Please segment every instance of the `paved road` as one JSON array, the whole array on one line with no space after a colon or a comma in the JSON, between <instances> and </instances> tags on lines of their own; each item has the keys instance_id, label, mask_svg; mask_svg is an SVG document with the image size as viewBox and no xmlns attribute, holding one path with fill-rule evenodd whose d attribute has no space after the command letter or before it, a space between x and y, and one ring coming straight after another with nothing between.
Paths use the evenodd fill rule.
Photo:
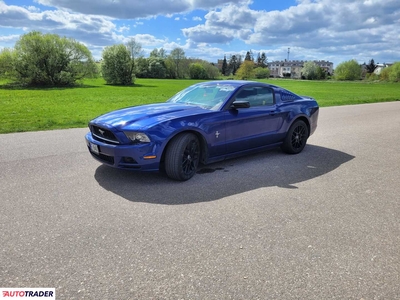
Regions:
<instances>
[{"instance_id":1,"label":"paved road","mask_svg":"<svg viewBox=\"0 0 400 300\"><path fill-rule=\"evenodd\" d=\"M321 109L319 127L302 154L294 156L286 155L277 150L211 165L185 183L171 181L162 175L124 172L102 166L90 157L83 138L86 129L0 135L0 287L56 287L57 299L383 299L400 299L400 102Z\"/></svg>"}]
</instances>

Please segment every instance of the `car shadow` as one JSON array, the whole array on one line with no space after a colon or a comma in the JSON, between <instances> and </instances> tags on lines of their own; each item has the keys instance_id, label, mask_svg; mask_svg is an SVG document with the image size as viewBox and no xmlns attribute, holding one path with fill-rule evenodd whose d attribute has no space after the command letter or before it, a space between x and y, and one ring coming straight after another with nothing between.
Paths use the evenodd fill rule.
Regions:
<instances>
[{"instance_id":1,"label":"car shadow","mask_svg":"<svg viewBox=\"0 0 400 300\"><path fill-rule=\"evenodd\" d=\"M185 182L179 182L171 180L164 173L156 173L134 172L116 169L102 165L97 168L94 176L101 187L130 201L169 205L177 205L211 201L260 188L277 186L284 188L296 189L295 184L321 176L334 170L355 157L340 151L308 144L300 155L286 155L278 149L240 158L228 160L210 165L203 166L193 178Z\"/></svg>"}]
</instances>

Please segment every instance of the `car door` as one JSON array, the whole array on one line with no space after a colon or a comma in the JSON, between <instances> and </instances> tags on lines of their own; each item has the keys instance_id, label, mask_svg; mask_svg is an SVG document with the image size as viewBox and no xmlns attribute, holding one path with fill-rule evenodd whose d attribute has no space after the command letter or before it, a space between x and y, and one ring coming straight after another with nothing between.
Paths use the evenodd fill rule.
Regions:
<instances>
[{"instance_id":1,"label":"car door","mask_svg":"<svg viewBox=\"0 0 400 300\"><path fill-rule=\"evenodd\" d=\"M271 144L276 143L278 140L276 133L282 125L285 113L279 111L275 103L274 90L269 87L254 85L256 86L248 86L244 87L236 93L234 100L239 101L247 101L251 104L249 108L227 109L225 119L225 135L226 153L229 154L265 146Z\"/></svg>"}]
</instances>

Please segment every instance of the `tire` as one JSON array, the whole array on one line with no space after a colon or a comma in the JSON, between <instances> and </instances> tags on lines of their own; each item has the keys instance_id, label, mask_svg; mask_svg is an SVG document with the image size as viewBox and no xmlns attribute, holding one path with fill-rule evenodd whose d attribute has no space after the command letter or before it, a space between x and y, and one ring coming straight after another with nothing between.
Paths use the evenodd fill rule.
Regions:
<instances>
[{"instance_id":1,"label":"tire","mask_svg":"<svg viewBox=\"0 0 400 300\"><path fill-rule=\"evenodd\" d=\"M197 168L199 164L200 158L200 144L198 139L195 134L189 133L183 133L174 138L171 142L167 149L165 157L165 170L169 178L180 181L185 181L191 178L196 174Z\"/></svg>"},{"instance_id":2,"label":"tire","mask_svg":"<svg viewBox=\"0 0 400 300\"><path fill-rule=\"evenodd\" d=\"M297 154L301 152L304 148L306 144L307 140L309 136L309 131L307 126L305 122L301 120L298 120L293 123L288 132L286 137L285 138L281 147L281 149L285 152L289 154Z\"/></svg>"}]
</instances>

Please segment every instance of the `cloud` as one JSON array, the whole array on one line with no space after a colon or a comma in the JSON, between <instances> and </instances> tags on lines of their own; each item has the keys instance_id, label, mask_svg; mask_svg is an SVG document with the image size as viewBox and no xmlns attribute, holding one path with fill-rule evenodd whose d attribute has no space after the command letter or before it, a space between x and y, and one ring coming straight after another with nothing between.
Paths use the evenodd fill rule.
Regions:
<instances>
[{"instance_id":1,"label":"cloud","mask_svg":"<svg viewBox=\"0 0 400 300\"><path fill-rule=\"evenodd\" d=\"M122 28L118 29L116 25L109 19L104 17L71 13L66 11L58 10L49 10L41 12L34 12L23 7L15 6L7 6L4 2L0 2L0 27L16 28L33 30L37 30L45 33L48 32L55 33L64 36L72 37L78 40L83 41L87 44L96 45L107 45L112 44L121 39L115 34L119 30L124 30L127 28Z\"/></svg>"},{"instance_id":2,"label":"cloud","mask_svg":"<svg viewBox=\"0 0 400 300\"><path fill-rule=\"evenodd\" d=\"M18 39L15 32L38 30L45 33L49 32L73 38L84 43L93 53L100 53L102 47L126 41L134 31L142 33L146 33L144 23L148 26L162 18L155 16L165 16L175 24L161 31L159 35L166 34L176 42L172 42L166 37L148 34L137 34L132 36L147 50L156 47L171 50L175 47L181 47L193 57L197 55L200 59L207 56L210 61L227 55L241 53L251 49L256 53L262 50L271 58L285 59L287 55L287 48L291 46L291 59L329 59L337 61L355 58L362 62L373 58L377 61L398 61L400 50L400 0L297 0L295 5L279 11L253 10L252 0L152 0L142 1L120 0L99 0L95 1L81 0L34 0L38 5L19 6L6 4L0 0L0 26L7 35L0 37L3 47ZM196 26L181 28L182 43L172 31L182 24L191 24L182 20L190 20L197 22ZM253 0L262 4L268 9L268 0ZM173 22L174 18L182 22ZM128 21L120 19L134 19ZM204 16L198 13L203 12Z\"/></svg>"},{"instance_id":3,"label":"cloud","mask_svg":"<svg viewBox=\"0 0 400 300\"><path fill-rule=\"evenodd\" d=\"M316 56L322 57L321 53L332 56L336 50L336 55L361 56L367 53L378 53L377 49L393 49L385 53L391 53L391 57L396 58L392 53L400 52L400 46L398 42L400 35L400 2L396 0L335 0L302 0L296 5L281 11L256 11L249 8L249 3L240 3L226 5L219 9L213 10L205 15L205 23L192 27L182 29L184 36L197 43L226 43L235 40L241 40L250 45L264 47L279 48L296 47L304 53L301 57L306 57L306 52L320 53Z\"/></svg>"},{"instance_id":4,"label":"cloud","mask_svg":"<svg viewBox=\"0 0 400 300\"><path fill-rule=\"evenodd\" d=\"M248 2L248 0L176 0L172 1L160 0L135 1L127 0L99 0L95 1L83 0L35 0L40 4L53 7L66 9L83 14L92 14L106 16L121 19L127 19L146 18L161 15L170 15L188 12L197 9L209 9L223 6L228 3L235 3Z\"/></svg>"}]
</instances>

